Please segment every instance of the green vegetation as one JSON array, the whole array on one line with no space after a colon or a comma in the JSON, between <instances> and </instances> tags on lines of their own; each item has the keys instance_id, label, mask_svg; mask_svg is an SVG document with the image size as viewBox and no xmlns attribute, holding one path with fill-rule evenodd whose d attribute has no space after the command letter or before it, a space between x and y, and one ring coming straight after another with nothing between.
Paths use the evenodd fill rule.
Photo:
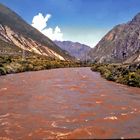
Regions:
<instances>
[{"instance_id":1,"label":"green vegetation","mask_svg":"<svg viewBox=\"0 0 140 140\"><path fill-rule=\"evenodd\" d=\"M93 64L92 68L90 69L94 71L100 72L102 76L108 80L117 82L118 83L129 85L129 86L140 87L140 64L125 65L121 65L105 64Z\"/></svg>"},{"instance_id":2,"label":"green vegetation","mask_svg":"<svg viewBox=\"0 0 140 140\"><path fill-rule=\"evenodd\" d=\"M19 56L0 56L0 75L3 75L11 73L15 73L29 71L35 71L49 69L59 68L70 67L79 67L80 65L80 63L78 62L69 61L65 61L57 60L41 56L32 56L26 57L26 60L24 60Z\"/></svg>"},{"instance_id":3,"label":"green vegetation","mask_svg":"<svg viewBox=\"0 0 140 140\"><path fill-rule=\"evenodd\" d=\"M0 67L0 75L6 75L6 71L4 67Z\"/></svg>"}]
</instances>

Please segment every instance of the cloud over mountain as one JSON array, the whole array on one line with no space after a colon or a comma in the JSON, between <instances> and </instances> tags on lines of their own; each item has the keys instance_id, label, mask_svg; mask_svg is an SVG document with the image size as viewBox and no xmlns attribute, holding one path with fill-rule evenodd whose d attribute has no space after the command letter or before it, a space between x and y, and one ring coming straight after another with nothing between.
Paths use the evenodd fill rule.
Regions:
<instances>
[{"instance_id":1,"label":"cloud over mountain","mask_svg":"<svg viewBox=\"0 0 140 140\"><path fill-rule=\"evenodd\" d=\"M48 14L45 16L44 17L42 13L38 13L40 14L34 16L32 22L32 26L37 29L41 32L48 37L53 40L58 40L62 41L63 39L63 33L62 33L60 28L58 27L60 26L56 26L54 29L47 26L47 23L50 18L51 18L51 14Z\"/></svg>"}]
</instances>

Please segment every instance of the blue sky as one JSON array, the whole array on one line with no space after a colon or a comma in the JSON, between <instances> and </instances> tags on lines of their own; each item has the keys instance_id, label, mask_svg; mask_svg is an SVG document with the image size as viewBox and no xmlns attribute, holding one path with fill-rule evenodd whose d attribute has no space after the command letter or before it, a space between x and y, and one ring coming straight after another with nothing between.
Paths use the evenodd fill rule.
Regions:
<instances>
[{"instance_id":1,"label":"blue sky","mask_svg":"<svg viewBox=\"0 0 140 140\"><path fill-rule=\"evenodd\" d=\"M13 10L17 13L25 20L30 24L32 24L32 20L36 16L36 20L41 24L37 17L38 17L40 12L40 16L45 19L46 14L52 15L47 19L45 26L41 26L49 30L40 29L42 30L40 31L44 30L44 34L48 35L50 33L54 38L52 39L60 38L64 40L68 40L75 41L87 44L93 47L111 28L118 24L123 23L124 23L130 20L139 12L140 12L140 0L0 0L1 3L7 6ZM56 32L55 36L53 36L55 31Z\"/></svg>"}]
</instances>

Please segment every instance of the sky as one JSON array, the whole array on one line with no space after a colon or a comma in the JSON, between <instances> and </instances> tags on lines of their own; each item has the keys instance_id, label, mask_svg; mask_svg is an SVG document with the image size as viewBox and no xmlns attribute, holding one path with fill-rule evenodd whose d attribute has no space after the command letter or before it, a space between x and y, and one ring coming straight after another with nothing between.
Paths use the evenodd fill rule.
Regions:
<instances>
[{"instance_id":1,"label":"sky","mask_svg":"<svg viewBox=\"0 0 140 140\"><path fill-rule=\"evenodd\" d=\"M131 20L136 14L140 12L140 0L0 0L0 2L16 12L18 14L26 21L31 25L47 36L53 40L68 40L81 43L86 44L93 47L97 44L106 33L115 26L119 24L125 23Z\"/></svg>"}]
</instances>

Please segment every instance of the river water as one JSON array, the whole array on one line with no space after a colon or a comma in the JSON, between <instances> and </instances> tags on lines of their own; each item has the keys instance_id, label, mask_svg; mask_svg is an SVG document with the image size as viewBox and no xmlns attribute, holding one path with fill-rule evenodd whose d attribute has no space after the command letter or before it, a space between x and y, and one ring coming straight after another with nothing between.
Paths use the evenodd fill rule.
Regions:
<instances>
[{"instance_id":1,"label":"river water","mask_svg":"<svg viewBox=\"0 0 140 140\"><path fill-rule=\"evenodd\" d=\"M17 139L25 140L36 139L34 140L43 139L58 139L62 138L66 139L97 138L95 139L112 138L140 138L140 88L136 88L118 84L113 82L110 82L102 78L99 73L92 72L89 68L67 68L63 69L48 70L35 72L28 72L16 74L12 74L5 76L0 76L0 139L14 140Z\"/></svg>"}]
</instances>

